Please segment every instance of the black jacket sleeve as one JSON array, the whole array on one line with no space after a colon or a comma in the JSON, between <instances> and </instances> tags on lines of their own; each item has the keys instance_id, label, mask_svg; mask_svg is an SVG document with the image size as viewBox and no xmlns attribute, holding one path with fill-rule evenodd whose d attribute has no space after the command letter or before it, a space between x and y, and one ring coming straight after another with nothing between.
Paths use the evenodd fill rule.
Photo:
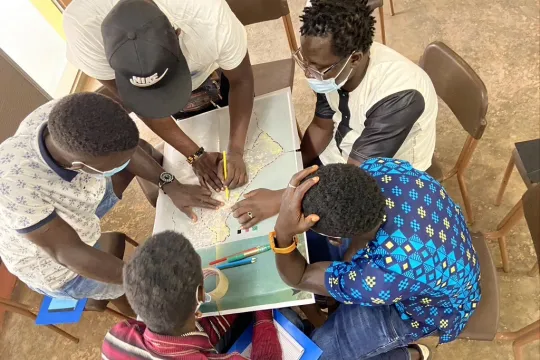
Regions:
<instances>
[{"instance_id":1,"label":"black jacket sleeve","mask_svg":"<svg viewBox=\"0 0 540 360\"><path fill-rule=\"evenodd\" d=\"M335 113L335 111L331 109L331 108L326 98L326 95L317 93L317 99L315 111L315 116L324 119L332 120L333 116Z\"/></svg>"},{"instance_id":2,"label":"black jacket sleeve","mask_svg":"<svg viewBox=\"0 0 540 360\"><path fill-rule=\"evenodd\" d=\"M393 157L406 139L414 124L423 113L425 105L424 99L420 92L416 90L404 90L386 97L379 101L370 108L366 114L365 127L360 136L353 145L350 157L355 160L363 162L369 158L376 157Z\"/></svg>"}]
</instances>

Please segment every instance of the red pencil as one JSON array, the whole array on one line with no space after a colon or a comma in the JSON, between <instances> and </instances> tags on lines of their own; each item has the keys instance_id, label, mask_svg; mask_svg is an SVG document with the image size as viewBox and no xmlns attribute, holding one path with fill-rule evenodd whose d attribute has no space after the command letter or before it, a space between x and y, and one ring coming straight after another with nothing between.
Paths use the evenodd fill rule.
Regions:
<instances>
[{"instance_id":1,"label":"red pencil","mask_svg":"<svg viewBox=\"0 0 540 360\"><path fill-rule=\"evenodd\" d=\"M252 248L238 252L234 254L229 255L219 259L217 259L209 263L209 265L214 265L218 263L226 261L228 257L241 254L254 250L258 248L258 246Z\"/></svg>"}]
</instances>

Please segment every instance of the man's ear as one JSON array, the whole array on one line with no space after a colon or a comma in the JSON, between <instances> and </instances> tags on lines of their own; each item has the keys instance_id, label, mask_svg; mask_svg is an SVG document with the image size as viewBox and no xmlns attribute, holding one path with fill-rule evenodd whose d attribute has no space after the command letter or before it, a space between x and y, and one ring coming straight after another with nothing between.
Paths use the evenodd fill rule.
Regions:
<instances>
[{"instance_id":1,"label":"man's ear","mask_svg":"<svg viewBox=\"0 0 540 360\"><path fill-rule=\"evenodd\" d=\"M351 63L353 66L357 66L361 61L363 59L364 55L362 52L358 51L358 52L353 53L351 57Z\"/></svg>"}]
</instances>

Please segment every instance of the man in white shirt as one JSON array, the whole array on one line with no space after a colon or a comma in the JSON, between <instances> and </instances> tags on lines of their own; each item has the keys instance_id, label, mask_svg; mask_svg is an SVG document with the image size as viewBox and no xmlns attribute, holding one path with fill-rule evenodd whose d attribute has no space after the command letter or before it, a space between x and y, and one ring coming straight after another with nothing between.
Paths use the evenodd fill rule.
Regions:
<instances>
[{"instance_id":1,"label":"man in white shirt","mask_svg":"<svg viewBox=\"0 0 540 360\"><path fill-rule=\"evenodd\" d=\"M244 28L224 0L73 0L64 13L64 29L66 35L69 61L88 75L97 79L121 99L125 107L139 115L154 132L186 157L202 184L219 191L226 186L233 188L247 183L247 175L243 157L245 141L253 104L253 77L247 49L247 36ZM216 107L229 105L231 122L227 159L228 169L228 179L224 180L222 159L218 152L206 152L178 127L171 115L181 119L212 109Z\"/></svg>"},{"instance_id":2,"label":"man in white shirt","mask_svg":"<svg viewBox=\"0 0 540 360\"><path fill-rule=\"evenodd\" d=\"M112 300L122 311L130 315L131 311L123 293L122 280L124 233L101 233L100 220L120 199L124 190L136 175L145 189L157 193L158 187L168 195L178 208L193 218L192 205L214 208L222 204L210 198L210 191L204 187L180 184L171 174L165 172L153 156L158 156L149 145L141 141L135 124L119 104L107 97L94 93L80 93L49 102L41 106L23 120L15 135L0 144L0 255L8 270L37 292L57 298ZM114 248L116 257L106 251Z\"/></svg>"},{"instance_id":3,"label":"man in white shirt","mask_svg":"<svg viewBox=\"0 0 540 360\"><path fill-rule=\"evenodd\" d=\"M436 119L438 108L437 96L430 78L420 67L393 50L381 44L373 42L375 20L365 0L313 0L301 17L301 46L295 54L295 60L304 71L310 86L318 94L314 118L302 139L301 148L305 167L314 163L347 163L359 166L367 159L375 157L397 158L408 161L416 169L425 171L430 167L435 146ZM236 204L234 214L242 225L248 227L278 213L282 192L260 189L246 195L246 199Z\"/></svg>"}]
</instances>

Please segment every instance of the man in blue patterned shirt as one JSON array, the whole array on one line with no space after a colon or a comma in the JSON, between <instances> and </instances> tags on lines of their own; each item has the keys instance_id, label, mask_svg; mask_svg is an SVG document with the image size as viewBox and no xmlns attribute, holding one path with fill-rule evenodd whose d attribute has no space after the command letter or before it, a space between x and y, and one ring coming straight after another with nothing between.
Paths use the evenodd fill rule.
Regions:
<instances>
[{"instance_id":1,"label":"man in blue patterned shirt","mask_svg":"<svg viewBox=\"0 0 540 360\"><path fill-rule=\"evenodd\" d=\"M341 261L308 264L297 250L286 254L276 254L276 262L283 281L295 288L333 297L341 304L324 325L313 334L313 339L321 348L325 359L423 359L420 347L413 348L408 344L437 331L442 344L451 341L460 334L480 300L480 269L471 238L461 211L438 182L424 172L414 169L408 162L386 158L368 159L361 167L343 164L332 164L321 168L311 167L294 176L284 196L276 226L275 247L286 248L290 246L294 235L310 229L343 242L348 247Z\"/></svg>"}]
</instances>

